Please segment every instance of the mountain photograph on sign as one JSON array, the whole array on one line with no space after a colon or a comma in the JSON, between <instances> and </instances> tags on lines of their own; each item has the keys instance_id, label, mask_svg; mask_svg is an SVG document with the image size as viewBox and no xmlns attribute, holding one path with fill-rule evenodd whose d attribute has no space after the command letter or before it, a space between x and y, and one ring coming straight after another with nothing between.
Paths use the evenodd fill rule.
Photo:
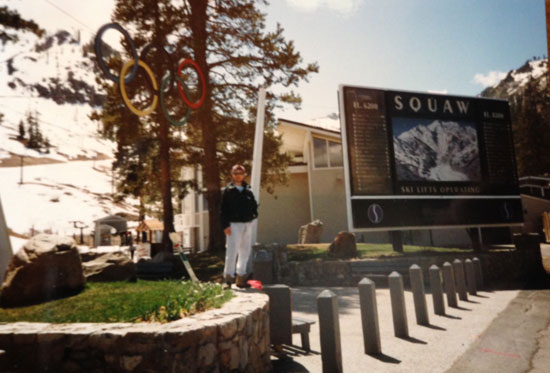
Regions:
<instances>
[{"instance_id":1,"label":"mountain photograph on sign","mask_svg":"<svg viewBox=\"0 0 550 373\"><path fill-rule=\"evenodd\" d=\"M412 118L393 118L392 122L394 155L397 180L404 181L459 182L477 182L481 181L481 176L477 130L474 123L458 121L448 121Z\"/></svg>"}]
</instances>

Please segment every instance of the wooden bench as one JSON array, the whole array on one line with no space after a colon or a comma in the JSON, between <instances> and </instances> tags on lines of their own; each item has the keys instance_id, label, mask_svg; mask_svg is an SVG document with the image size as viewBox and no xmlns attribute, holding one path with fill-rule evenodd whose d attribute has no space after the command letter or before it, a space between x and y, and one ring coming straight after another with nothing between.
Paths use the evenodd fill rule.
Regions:
<instances>
[{"instance_id":1,"label":"wooden bench","mask_svg":"<svg viewBox=\"0 0 550 373\"><path fill-rule=\"evenodd\" d=\"M296 318L292 318L292 334L299 333L301 334L302 348L307 352L311 351L310 346L309 338L310 326L316 322Z\"/></svg>"}]
</instances>

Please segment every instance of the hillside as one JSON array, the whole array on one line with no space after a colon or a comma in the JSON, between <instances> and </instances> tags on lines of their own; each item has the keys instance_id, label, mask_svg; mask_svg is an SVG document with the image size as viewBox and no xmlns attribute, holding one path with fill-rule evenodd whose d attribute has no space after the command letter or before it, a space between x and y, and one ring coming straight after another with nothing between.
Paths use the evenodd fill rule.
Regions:
<instances>
[{"instance_id":1,"label":"hillside","mask_svg":"<svg viewBox=\"0 0 550 373\"><path fill-rule=\"evenodd\" d=\"M3 63L0 63L0 111L4 116L0 129L0 166L9 164L9 159L15 156L24 156L33 159L38 158L61 162L80 159L112 158L114 144L99 137L97 133L98 124L91 121L89 116L94 107L101 105L104 99L95 80L96 68L91 54L86 52L88 48L75 36L71 35L66 31L58 31L40 38L29 32L19 32L17 43L7 43L0 46ZM20 120L26 126L28 113L36 115L41 131L51 144L50 154L46 154L26 148L17 138Z\"/></svg>"},{"instance_id":2,"label":"hillside","mask_svg":"<svg viewBox=\"0 0 550 373\"><path fill-rule=\"evenodd\" d=\"M89 116L94 109L102 105L104 98L96 81L97 68L88 42L81 41L79 35L61 30L44 34L41 38L30 32L17 31L17 42L7 42L0 44L0 112L3 116L0 126L0 193L8 227L18 236L27 236L37 232L48 232L71 235L78 232L71 221L80 221L89 227L84 230L85 235L93 231L93 221L104 216L117 213L135 215L137 211L130 200L116 204L112 199L112 185L111 164L116 144L100 137L98 133L98 123L91 121ZM50 144L49 152L44 148L35 151L24 146L26 140L18 139L20 121L28 132L29 113L36 118L40 131ZM15 251L19 248L21 241L13 237ZM23 183L19 185L22 170ZM19 167L23 158L24 168Z\"/></svg>"}]
</instances>

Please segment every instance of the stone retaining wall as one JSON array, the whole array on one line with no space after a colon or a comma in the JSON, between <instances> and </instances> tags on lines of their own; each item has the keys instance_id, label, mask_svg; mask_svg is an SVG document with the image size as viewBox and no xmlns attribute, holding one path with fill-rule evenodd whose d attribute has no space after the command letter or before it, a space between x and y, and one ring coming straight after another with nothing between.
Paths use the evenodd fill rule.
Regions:
<instances>
[{"instance_id":1,"label":"stone retaining wall","mask_svg":"<svg viewBox=\"0 0 550 373\"><path fill-rule=\"evenodd\" d=\"M271 372L268 296L255 291L235 291L236 296L220 309L211 310L169 323L110 323L51 324L43 323L0 323L0 349L6 352L0 356L0 371L49 371L122 372L126 371L143 372L222 372L237 370L243 372Z\"/></svg>"},{"instance_id":2,"label":"stone retaining wall","mask_svg":"<svg viewBox=\"0 0 550 373\"><path fill-rule=\"evenodd\" d=\"M413 264L419 265L424 273L424 280L429 281L428 268L434 264L440 267L446 261L451 262L455 259L463 260L470 258L477 257L481 260L485 282L490 285L503 286L519 281L525 280L534 275L538 275L543 272L540 249L532 250L503 249L498 251L475 253L459 253L424 256L396 257L391 257L379 259L359 260L351 260L347 261L339 260L328 261L316 260L301 262L288 262L288 271L280 278L280 282L293 286L355 286L364 277L368 277L375 281L378 286L387 286L387 275L395 270L404 276L405 284L408 284L408 269Z\"/></svg>"}]
</instances>

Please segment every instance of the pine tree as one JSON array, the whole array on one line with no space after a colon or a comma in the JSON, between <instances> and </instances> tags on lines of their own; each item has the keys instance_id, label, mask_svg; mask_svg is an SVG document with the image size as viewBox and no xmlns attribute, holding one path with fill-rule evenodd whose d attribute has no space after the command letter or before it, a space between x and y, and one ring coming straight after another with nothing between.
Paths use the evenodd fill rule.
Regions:
<instances>
[{"instance_id":1,"label":"pine tree","mask_svg":"<svg viewBox=\"0 0 550 373\"><path fill-rule=\"evenodd\" d=\"M46 137L44 137L44 141L43 144L45 149L45 153L49 154L50 152L51 145L49 139Z\"/></svg>"},{"instance_id":2,"label":"pine tree","mask_svg":"<svg viewBox=\"0 0 550 373\"><path fill-rule=\"evenodd\" d=\"M38 146L38 137L35 118L34 119L33 113L29 111L26 115L26 119L28 128L27 133L28 131L29 137L27 147L31 149L36 149Z\"/></svg>"},{"instance_id":3,"label":"pine tree","mask_svg":"<svg viewBox=\"0 0 550 373\"><path fill-rule=\"evenodd\" d=\"M32 32L38 36L42 36L44 32L34 21L25 19L21 17L19 13L15 10L10 9L6 6L2 6L0 9L0 25L4 25L4 29L0 30L0 40L4 43L9 42L17 42L18 38L16 33L9 32L10 29L20 30L24 30Z\"/></svg>"},{"instance_id":4,"label":"pine tree","mask_svg":"<svg viewBox=\"0 0 550 373\"><path fill-rule=\"evenodd\" d=\"M541 175L550 172L550 157L548 157L548 144L550 140L550 99L546 87L541 87L535 79L531 78L520 95L511 103L512 121L515 144L515 150L519 176L526 176Z\"/></svg>"},{"instance_id":5,"label":"pine tree","mask_svg":"<svg viewBox=\"0 0 550 373\"><path fill-rule=\"evenodd\" d=\"M304 65L292 42L285 40L281 26L269 33L265 28L265 16L258 7L264 1L246 0L209 1L187 0L176 3L166 0L118 0L112 20L141 31L132 35L138 49L152 41L164 45L171 41L170 49L175 55L175 62L189 57L198 63L206 79L206 98L201 108L192 112L186 131L186 141L173 126L169 126L160 111L147 118L131 118L132 123L156 140L160 172L160 189L162 193L165 229L164 238L173 227L172 188L172 174L179 175L179 166L197 164L202 165L209 209L210 242L209 249L223 249L224 237L219 219L222 178L229 176L229 166L235 162L248 163L251 158L258 88L262 85L271 88L283 88L268 91L266 120L267 127L264 145L263 185L273 186L279 182L284 182L288 157L277 152L282 141L274 135L274 108L282 102L299 107L300 98L289 88L308 78L310 74L319 71L316 64ZM93 117L102 121L116 137L122 158L128 158L130 153L119 144L126 135L114 128L127 126L114 120L129 120L114 88L109 91L106 108ZM161 77L166 70L173 71L175 67L167 65L167 60L161 52L151 53L147 62ZM181 118L187 109L173 90L167 101L170 112L177 118ZM145 85L137 78L132 85L137 89ZM194 75L185 71L185 80L191 83ZM199 88L192 87L193 100L197 100ZM111 62L115 68L120 68L120 62L115 59Z\"/></svg>"},{"instance_id":6,"label":"pine tree","mask_svg":"<svg viewBox=\"0 0 550 373\"><path fill-rule=\"evenodd\" d=\"M18 125L18 133L19 131L18 139L22 141L23 139L24 141L26 133L24 125L22 120L21 119Z\"/></svg>"}]
</instances>

